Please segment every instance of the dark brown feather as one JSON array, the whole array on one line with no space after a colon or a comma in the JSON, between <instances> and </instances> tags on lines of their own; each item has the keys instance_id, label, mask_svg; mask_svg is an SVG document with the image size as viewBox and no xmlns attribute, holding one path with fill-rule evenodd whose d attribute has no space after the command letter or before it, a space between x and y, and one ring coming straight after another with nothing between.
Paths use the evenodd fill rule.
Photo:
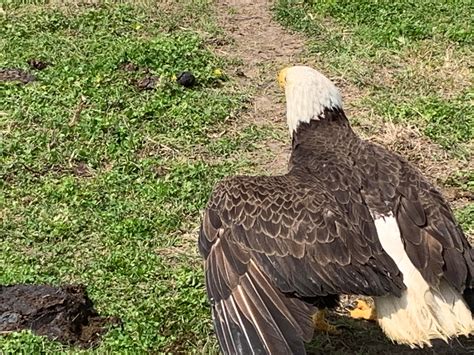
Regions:
<instances>
[{"instance_id":1,"label":"dark brown feather","mask_svg":"<svg viewBox=\"0 0 474 355\"><path fill-rule=\"evenodd\" d=\"M444 278L454 287L462 292L466 287L474 289L472 248L458 225L450 208L439 192L424 178L420 172L401 157L381 147L359 139L347 125L339 125L324 121L312 121L307 124L302 124L293 140L293 151L290 164L294 166L305 166L325 184L325 188L336 191L341 187L345 187L348 176L351 182L346 189L352 196L345 209L350 220L357 220L368 241L376 235L373 231L372 215L381 216L392 214L396 217L407 253L414 265L418 267L424 278L435 287L439 282L440 278ZM355 257L361 257L356 251L355 243L351 243L351 249ZM355 203L360 195L362 199L362 205ZM338 200L336 194L336 200L342 208L345 204ZM360 220L368 220L368 224L364 225ZM460 273L456 274L455 267L459 267Z\"/></svg>"},{"instance_id":2,"label":"dark brown feather","mask_svg":"<svg viewBox=\"0 0 474 355\"><path fill-rule=\"evenodd\" d=\"M375 232L375 227L364 227L373 222L360 219L347 220L346 207L340 207L333 196L317 180L309 181L306 173L296 170L285 176L271 177L237 177L223 181L216 188L203 218L199 244L201 252L206 259L206 287L214 308L215 324L221 347L231 353L238 347L249 348L241 342L252 341L251 347L260 346L267 352L269 343L276 344L283 349L304 349L302 344L312 332L310 314L299 312L297 321L292 319L295 306L311 309L303 299L311 297L334 295L341 293L356 293L382 295L389 293L399 294L403 287L401 275L395 271L397 266L382 251L376 236L366 237L364 231ZM231 197L238 194L234 191L241 191L240 208L228 204ZM292 311L282 306L288 303L291 298ZM381 263L390 265L391 274L385 271L386 267ZM306 325L297 329L296 324ZM384 277L384 281L372 280ZM283 206L276 205L277 199ZM352 248L355 243L361 247ZM368 212L361 212L365 217Z\"/></svg>"}]
</instances>

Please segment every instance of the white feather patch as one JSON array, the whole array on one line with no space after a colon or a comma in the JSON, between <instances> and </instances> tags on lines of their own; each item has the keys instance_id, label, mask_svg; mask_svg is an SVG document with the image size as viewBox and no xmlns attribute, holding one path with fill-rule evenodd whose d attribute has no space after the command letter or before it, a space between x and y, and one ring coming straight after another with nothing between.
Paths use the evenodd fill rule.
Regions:
<instances>
[{"instance_id":1,"label":"white feather patch","mask_svg":"<svg viewBox=\"0 0 474 355\"><path fill-rule=\"evenodd\" d=\"M441 282L438 288L433 288L427 283L418 270L413 264L405 251L396 219L393 215L377 216L374 220L380 242L383 248L394 261L403 275L405 284L407 288L400 298L393 296L376 297L375 301L378 323L389 338L396 342L408 345L412 347L426 345L431 346L431 339L439 338L445 340L451 337L461 335L469 335L474 333L474 324L471 313L464 301L461 294L444 281Z\"/></svg>"},{"instance_id":2,"label":"white feather patch","mask_svg":"<svg viewBox=\"0 0 474 355\"><path fill-rule=\"evenodd\" d=\"M286 76L285 92L287 104L287 122L291 136L296 130L301 122L308 122L313 119L317 119L323 113L325 108L342 108L342 98L336 86L325 76L319 72L309 67L303 66L296 66L288 69Z\"/></svg>"}]
</instances>

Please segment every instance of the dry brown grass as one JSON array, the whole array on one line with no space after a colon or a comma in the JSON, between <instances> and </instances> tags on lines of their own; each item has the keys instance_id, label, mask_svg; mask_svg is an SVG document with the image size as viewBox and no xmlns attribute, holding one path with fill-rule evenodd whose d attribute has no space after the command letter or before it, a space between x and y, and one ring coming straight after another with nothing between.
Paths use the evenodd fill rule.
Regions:
<instances>
[{"instance_id":1,"label":"dry brown grass","mask_svg":"<svg viewBox=\"0 0 474 355\"><path fill-rule=\"evenodd\" d=\"M418 46L408 48L398 53L385 54L378 60L373 62L364 61L372 75L367 79L369 84L375 87L381 87L385 90L393 92L396 96L407 97L414 95L435 95L444 99L450 99L473 86L471 69L473 57L453 45L443 49L431 41L423 41Z\"/></svg>"}]
</instances>

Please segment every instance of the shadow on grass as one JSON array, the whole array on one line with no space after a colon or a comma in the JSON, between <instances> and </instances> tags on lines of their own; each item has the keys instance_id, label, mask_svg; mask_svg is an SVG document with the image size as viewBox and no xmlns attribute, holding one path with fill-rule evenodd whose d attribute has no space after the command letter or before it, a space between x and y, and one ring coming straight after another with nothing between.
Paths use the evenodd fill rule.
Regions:
<instances>
[{"instance_id":1,"label":"shadow on grass","mask_svg":"<svg viewBox=\"0 0 474 355\"><path fill-rule=\"evenodd\" d=\"M438 340L433 342L433 347L421 349L411 349L407 346L394 344L386 337L380 328L376 323L362 320L357 320L333 314L327 318L333 324L337 326L341 331L341 335L332 335L320 333L316 333L311 343L306 346L307 352L312 355L325 354L383 354L474 354L474 337L467 338L463 337L452 339L447 343Z\"/></svg>"}]
</instances>

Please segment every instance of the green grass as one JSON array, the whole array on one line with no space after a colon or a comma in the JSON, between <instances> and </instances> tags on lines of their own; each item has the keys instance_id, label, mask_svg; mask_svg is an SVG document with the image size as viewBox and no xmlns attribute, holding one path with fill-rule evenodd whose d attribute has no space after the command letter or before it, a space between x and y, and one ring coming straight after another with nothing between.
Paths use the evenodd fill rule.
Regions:
<instances>
[{"instance_id":1,"label":"green grass","mask_svg":"<svg viewBox=\"0 0 474 355\"><path fill-rule=\"evenodd\" d=\"M465 207L457 210L455 214L458 221L463 227L465 231L472 234L474 231L474 204L472 203Z\"/></svg>"},{"instance_id":2,"label":"green grass","mask_svg":"<svg viewBox=\"0 0 474 355\"><path fill-rule=\"evenodd\" d=\"M419 124L424 127L423 131L425 135L442 146L446 150L450 150L461 155L468 156L471 153L462 149L462 143L470 143L474 138L474 110L471 103L471 99L469 94L465 93L447 100L436 96L422 96L412 99L408 102L403 101L399 102L394 102L387 92L374 97L368 98L363 101L374 108L374 112L395 123L399 123L410 122Z\"/></svg>"},{"instance_id":3,"label":"green grass","mask_svg":"<svg viewBox=\"0 0 474 355\"><path fill-rule=\"evenodd\" d=\"M320 14L329 16L345 25L355 26L353 33L376 45L389 47L391 46L398 47L409 41L417 41L425 39L448 40L460 43L473 44L473 27L472 23L474 7L471 2L462 0L440 1L423 0L419 1L401 0L402 1L376 0L353 1L347 0L328 0L326 1L310 1L313 10Z\"/></svg>"},{"instance_id":4,"label":"green grass","mask_svg":"<svg viewBox=\"0 0 474 355\"><path fill-rule=\"evenodd\" d=\"M474 171L472 170L470 171L455 171L452 175L448 177L444 183L445 185L453 187L462 189L469 192L474 193Z\"/></svg>"},{"instance_id":5,"label":"green grass","mask_svg":"<svg viewBox=\"0 0 474 355\"><path fill-rule=\"evenodd\" d=\"M29 283L83 283L100 314L119 316L125 326L110 331L96 352L194 352L206 347L211 350L215 348L210 318L210 311L204 291L202 267L196 244L200 213L216 180L249 166L244 156L235 157L230 154L237 147L242 154L257 147L251 142L264 131L251 126L243 131L220 137L243 104L244 96L214 72L215 68L225 68L227 64L206 47L206 39L218 34L209 1L183 1L167 7L112 3L88 6L23 6L12 3L5 7L6 15L0 19L2 29L0 67L29 69L26 61L33 58L52 63L45 70L34 72L38 80L26 85L11 82L1 83L0 148L0 250L0 284ZM27 332L0 337L1 351L19 353L76 351ZM172 78L183 70L193 71L199 84L189 90L176 84ZM160 76L161 82L155 90L139 91L133 83L146 75ZM135 73L121 69L122 63L132 62L141 68Z\"/></svg>"},{"instance_id":6,"label":"green grass","mask_svg":"<svg viewBox=\"0 0 474 355\"><path fill-rule=\"evenodd\" d=\"M466 191L468 195L474 194L474 170L468 171L457 171L445 180L445 185L456 188ZM458 221L463 227L466 233L474 236L474 203L470 202L465 206L455 211L455 214Z\"/></svg>"},{"instance_id":7,"label":"green grass","mask_svg":"<svg viewBox=\"0 0 474 355\"><path fill-rule=\"evenodd\" d=\"M284 24L308 35L308 56L316 60L323 71L330 75L342 77L345 81L364 91L365 96L352 104L367 111L374 108L378 119L417 124L432 141L440 144L449 151L468 160L471 154L465 144L474 139L474 109L472 103L469 62L472 58L474 7L471 2L462 0L442 1L404 1L374 0L354 1L338 0L304 1L279 0L275 8L275 17Z\"/></svg>"}]
</instances>

